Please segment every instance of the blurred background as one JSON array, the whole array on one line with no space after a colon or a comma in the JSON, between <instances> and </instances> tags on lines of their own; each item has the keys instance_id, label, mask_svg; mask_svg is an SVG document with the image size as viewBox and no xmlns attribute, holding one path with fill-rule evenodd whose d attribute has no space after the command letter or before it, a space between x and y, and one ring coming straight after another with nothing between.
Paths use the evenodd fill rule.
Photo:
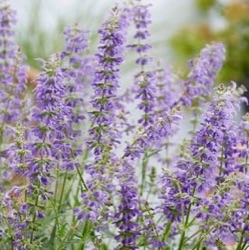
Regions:
<instances>
[{"instance_id":1,"label":"blurred background","mask_svg":"<svg viewBox=\"0 0 249 250\"><path fill-rule=\"evenodd\" d=\"M224 67L217 81L226 83L232 80L249 87L249 0L152 0L154 1L145 0L146 3L152 2L151 12L153 22L151 26L151 42L153 46L153 55L156 59L171 65L179 72L183 75L187 73L184 71L187 60L197 55L200 50L207 43L215 41L220 41L224 43L227 49L227 59ZM91 42L92 48L96 48L97 40L97 30L108 15L109 11L114 4L122 0L37 0L11 0L13 6L18 12L17 37L18 42L26 55L27 61L31 67L39 70L40 64L33 58L48 58L49 55L62 49L63 43L63 30L65 26L79 23L81 27L91 31Z\"/></svg>"},{"instance_id":2,"label":"blurred background","mask_svg":"<svg viewBox=\"0 0 249 250\"><path fill-rule=\"evenodd\" d=\"M26 54L29 64L39 69L39 63L34 60L34 58L41 57L47 57L52 53L61 50L63 43L63 30L66 25L72 25L78 22L82 28L91 30L93 47L96 47L97 39L97 31L100 27L102 22L106 19L112 7L118 2L122 3L122 0L58 0L11 0L13 6L18 12L17 39ZM176 30L180 30L183 25L193 23L200 18L195 6L194 0L183 0L179 1L169 0L145 0L144 3L153 3L151 10L153 22L151 26L151 42L154 46L153 52L155 56L170 63L173 59L170 50L169 40L175 34Z\"/></svg>"}]
</instances>

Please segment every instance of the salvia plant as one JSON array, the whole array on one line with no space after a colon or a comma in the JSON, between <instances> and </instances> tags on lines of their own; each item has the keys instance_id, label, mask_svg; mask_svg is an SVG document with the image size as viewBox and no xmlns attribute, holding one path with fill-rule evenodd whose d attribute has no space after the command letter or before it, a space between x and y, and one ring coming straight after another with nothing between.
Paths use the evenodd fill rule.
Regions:
<instances>
[{"instance_id":1,"label":"salvia plant","mask_svg":"<svg viewBox=\"0 0 249 250\"><path fill-rule=\"evenodd\" d=\"M89 42L90 31L80 29L79 25L67 26L64 32L65 49L54 54L47 60L39 59L43 68L30 87L24 57L14 38L14 26L16 22L16 13L9 4L8 0L1 0L0 9L0 117L1 121L0 128L0 248L6 250L34 250L93 249L110 250L114 249L201 250L249 249L249 115L240 110L241 104L248 102L243 96L245 89L232 82L228 85L215 83L215 79L225 60L225 47L219 43L208 44L195 59L188 61L188 75L184 80L152 56L152 46L149 41L151 19L149 6L138 0L114 6L108 17L99 30L99 46L94 50ZM127 62L133 65L131 71L123 70Z\"/></svg>"}]
</instances>

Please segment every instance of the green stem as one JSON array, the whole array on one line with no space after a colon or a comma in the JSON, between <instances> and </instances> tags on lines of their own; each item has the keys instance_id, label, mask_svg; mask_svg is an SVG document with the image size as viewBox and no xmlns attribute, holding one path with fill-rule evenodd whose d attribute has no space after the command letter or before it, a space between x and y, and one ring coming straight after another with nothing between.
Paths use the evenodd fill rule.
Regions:
<instances>
[{"instance_id":1,"label":"green stem","mask_svg":"<svg viewBox=\"0 0 249 250\"><path fill-rule=\"evenodd\" d=\"M82 186L83 184L84 190L85 191L89 190L88 189L87 185L86 185L84 180L82 176L82 173L81 173L79 168L77 166L76 169L79 176Z\"/></svg>"},{"instance_id":2,"label":"green stem","mask_svg":"<svg viewBox=\"0 0 249 250\"><path fill-rule=\"evenodd\" d=\"M61 250L66 249L65 246L66 242L68 242L70 238L72 238L75 232L76 225L75 223L74 227L71 228L68 232L64 239L56 250Z\"/></svg>"},{"instance_id":3,"label":"green stem","mask_svg":"<svg viewBox=\"0 0 249 250\"><path fill-rule=\"evenodd\" d=\"M247 250L249 247L249 245L245 242L242 247L242 250Z\"/></svg>"},{"instance_id":4,"label":"green stem","mask_svg":"<svg viewBox=\"0 0 249 250\"><path fill-rule=\"evenodd\" d=\"M192 204L191 202L188 207L186 218L184 226L185 229L188 225L188 222L190 215Z\"/></svg>"},{"instance_id":5,"label":"green stem","mask_svg":"<svg viewBox=\"0 0 249 250\"><path fill-rule=\"evenodd\" d=\"M178 250L181 250L183 246L185 237L185 229L184 229L181 235L180 242L179 243Z\"/></svg>"},{"instance_id":6,"label":"green stem","mask_svg":"<svg viewBox=\"0 0 249 250\"><path fill-rule=\"evenodd\" d=\"M162 241L163 242L164 242L168 235L170 231L171 227L171 223L169 222L166 227L163 234Z\"/></svg>"},{"instance_id":7,"label":"green stem","mask_svg":"<svg viewBox=\"0 0 249 250\"><path fill-rule=\"evenodd\" d=\"M241 234L239 242L236 248L236 250L241 250L245 247L242 247L243 241L245 230L245 228L244 228Z\"/></svg>"},{"instance_id":8,"label":"green stem","mask_svg":"<svg viewBox=\"0 0 249 250\"><path fill-rule=\"evenodd\" d=\"M84 249L86 240L92 228L92 225L90 221L86 221L83 227L81 237L81 243L78 249L82 249L82 250Z\"/></svg>"},{"instance_id":9,"label":"green stem","mask_svg":"<svg viewBox=\"0 0 249 250\"><path fill-rule=\"evenodd\" d=\"M217 226L215 224L214 226L210 228L210 229L206 231L206 233L203 232L200 237L200 238L197 243L196 243L192 249L193 250L197 249L198 250L200 247L202 242L206 236L207 235Z\"/></svg>"},{"instance_id":10,"label":"green stem","mask_svg":"<svg viewBox=\"0 0 249 250\"><path fill-rule=\"evenodd\" d=\"M243 233L240 238L240 240L238 246L237 245L236 250L240 250L244 249L241 247L243 242Z\"/></svg>"},{"instance_id":11,"label":"green stem","mask_svg":"<svg viewBox=\"0 0 249 250\"><path fill-rule=\"evenodd\" d=\"M145 184L146 175L146 171L148 163L148 157L147 152L146 152L143 158L142 163L142 168L141 181L140 192L140 196L142 196Z\"/></svg>"},{"instance_id":12,"label":"green stem","mask_svg":"<svg viewBox=\"0 0 249 250\"><path fill-rule=\"evenodd\" d=\"M54 209L55 217L55 221L50 237L49 241L49 245L52 247L54 247L54 239L56 234L57 228L57 227L59 224L59 214L58 216L59 209L57 209L57 197L59 181L59 164L57 164L56 175L56 182L55 186L54 199L52 199L50 200L53 208ZM59 205L60 207L60 202Z\"/></svg>"},{"instance_id":13,"label":"green stem","mask_svg":"<svg viewBox=\"0 0 249 250\"><path fill-rule=\"evenodd\" d=\"M68 173L66 169L66 172L65 172L63 181L61 193L59 201L58 210L59 211L60 211L62 204L63 197L65 189L65 186L67 178L67 173Z\"/></svg>"},{"instance_id":14,"label":"green stem","mask_svg":"<svg viewBox=\"0 0 249 250\"><path fill-rule=\"evenodd\" d=\"M78 181L77 187L75 195L74 203L74 207L78 206L79 200L78 200L80 189L82 190L80 191L86 191L89 189L87 188L86 183L85 186L85 190L83 190L83 188L81 184L85 183L83 179L79 178ZM81 164L82 165L84 165L87 159L89 154L89 150L85 150L84 153L83 158ZM75 214L72 219L72 224L75 223L76 218ZM77 172L79 176L79 177L81 176L82 177L83 171L79 174L78 170L77 168Z\"/></svg>"},{"instance_id":15,"label":"green stem","mask_svg":"<svg viewBox=\"0 0 249 250\"><path fill-rule=\"evenodd\" d=\"M185 240L188 241L197 235L203 230L201 229L200 229L197 231L189 237Z\"/></svg>"},{"instance_id":16,"label":"green stem","mask_svg":"<svg viewBox=\"0 0 249 250\"><path fill-rule=\"evenodd\" d=\"M148 212L149 217L152 223L152 225L153 231L154 231L156 235L155 235L158 240L160 240L159 234L153 219L153 215L151 214L149 204L147 204L149 205L145 204L146 207ZM160 246L159 250L162 248Z\"/></svg>"},{"instance_id":17,"label":"green stem","mask_svg":"<svg viewBox=\"0 0 249 250\"><path fill-rule=\"evenodd\" d=\"M184 224L183 231L181 235L180 244L179 242L178 250L181 250L183 246L185 238L185 234L186 234L185 230L187 229L188 225L188 223L191 211L192 205L191 201L190 204L189 204L187 212L186 217ZM196 186L195 186L192 192L192 198L194 195L196 190Z\"/></svg>"},{"instance_id":18,"label":"green stem","mask_svg":"<svg viewBox=\"0 0 249 250\"><path fill-rule=\"evenodd\" d=\"M32 244L33 243L34 229L34 224L36 220L36 209L35 209L38 205L39 199L39 194L37 194L36 198L35 203L34 212L32 220L32 227L30 239L30 243Z\"/></svg>"}]
</instances>

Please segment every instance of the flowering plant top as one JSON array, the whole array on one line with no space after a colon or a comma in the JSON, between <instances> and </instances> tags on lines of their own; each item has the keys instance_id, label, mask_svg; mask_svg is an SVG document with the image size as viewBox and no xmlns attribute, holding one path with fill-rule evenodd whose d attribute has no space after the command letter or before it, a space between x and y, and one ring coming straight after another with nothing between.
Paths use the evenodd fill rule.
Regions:
<instances>
[{"instance_id":1,"label":"flowering plant top","mask_svg":"<svg viewBox=\"0 0 249 250\"><path fill-rule=\"evenodd\" d=\"M0 5L0 120L0 173L0 248L5 249L30 250L39 249L148 249L171 250L229 249L244 250L249 248L248 204L249 182L248 175L249 129L248 113L239 122L235 119L241 111L241 103L248 104L243 95L245 91L243 86L238 87L234 82L228 85L214 83L225 59L225 47L219 43L207 44L197 57L187 63L189 73L184 80L150 55L153 46L149 42L151 21L150 6L136 0L122 6L115 6L99 30L99 44L94 53L89 38L90 32L80 28L78 24L65 28L65 48L46 60L40 59L43 68L32 83L36 86L32 91L28 83L27 66L21 51L14 39L15 12L6 0L1 0ZM135 56L130 84L125 85L123 70L130 53ZM181 140L180 133L185 132L185 138Z\"/></svg>"}]
</instances>

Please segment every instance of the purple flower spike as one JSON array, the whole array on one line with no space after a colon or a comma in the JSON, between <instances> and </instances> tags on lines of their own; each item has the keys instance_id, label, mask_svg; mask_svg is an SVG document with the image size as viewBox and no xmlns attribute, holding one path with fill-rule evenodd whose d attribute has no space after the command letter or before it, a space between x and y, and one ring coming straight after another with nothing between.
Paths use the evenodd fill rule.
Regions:
<instances>
[{"instance_id":1,"label":"purple flower spike","mask_svg":"<svg viewBox=\"0 0 249 250\"><path fill-rule=\"evenodd\" d=\"M116 174L116 158L112 150L115 145L119 142L119 136L118 131L115 127L117 114L117 110L120 104L117 100L117 91L119 87L120 65L123 61L123 53L125 46L126 33L128 23L125 17L121 15L122 12L117 8L113 8L110 18L104 23L99 31L100 37L100 44L96 56L98 63L96 67L95 76L92 86L94 93L91 101L92 107L90 114L92 125L89 131L90 137L88 144L89 148L93 150L94 156L94 163L86 164L85 171L89 177L87 183L88 191L81 194L85 206L78 212L78 218L90 220L96 224L98 228L103 227L107 222L103 219L110 217L109 210L109 206L112 205L111 194L115 192L115 188L113 181Z\"/></svg>"},{"instance_id":2,"label":"purple flower spike","mask_svg":"<svg viewBox=\"0 0 249 250\"><path fill-rule=\"evenodd\" d=\"M51 171L54 167L56 163L60 162L60 167L64 168L75 169L72 166L74 159L71 154L72 147L67 133L69 117L72 112L72 108L67 105L65 100L66 94L65 75L60 66L60 60L59 55L54 55L49 61L43 63L43 71L36 80L37 86L35 89L35 101L36 105L33 107L32 114L32 128L30 136L33 141L29 146L33 156L33 160L29 163L29 173L28 175L32 182L38 179L42 185L47 185L50 183L51 175Z\"/></svg>"},{"instance_id":3,"label":"purple flower spike","mask_svg":"<svg viewBox=\"0 0 249 250\"><path fill-rule=\"evenodd\" d=\"M116 221L114 223L119 229L119 233L114 237L119 243L118 249L138 249L137 242L139 235L141 235L141 229L138 223L137 224L137 219L141 216L141 212L139 207L138 192L137 187L138 185L136 180L133 166L126 160L121 163L120 170L118 174L118 178L120 182L120 191L119 191L121 198L117 213L113 216Z\"/></svg>"},{"instance_id":4,"label":"purple flower spike","mask_svg":"<svg viewBox=\"0 0 249 250\"><path fill-rule=\"evenodd\" d=\"M155 99L156 87L156 77L154 71L145 71L146 66L148 66L152 60L152 58L148 56L148 52L151 48L151 45L147 44L147 42L149 35L148 27L151 22L150 18L150 14L148 9L151 5L144 5L138 1L137 2L130 11L130 17L135 27L135 34L133 38L137 40L137 44L128 45L128 48L135 50L139 57L136 60L136 64L140 65L141 71L135 75L135 79L133 91L135 93L135 97L139 103L137 108L143 111L142 116L137 122L146 128L147 127L155 122L155 105L156 97Z\"/></svg>"},{"instance_id":5,"label":"purple flower spike","mask_svg":"<svg viewBox=\"0 0 249 250\"><path fill-rule=\"evenodd\" d=\"M24 65L21 51L17 45L14 40L14 26L16 23L16 13L11 7L7 1L1 1L0 6L0 80L1 84L0 95L0 122L13 124L19 122L24 119L24 97L27 83L26 74L27 67ZM8 138L5 126L3 126L0 137Z\"/></svg>"},{"instance_id":6,"label":"purple flower spike","mask_svg":"<svg viewBox=\"0 0 249 250\"><path fill-rule=\"evenodd\" d=\"M197 99L203 102L202 99L207 97L211 93L214 82L214 80L222 66L225 59L225 49L222 43L215 43L207 46L201 51L199 57L189 62L190 74L189 72L188 78L189 80L185 82L185 92L183 96L178 100L185 106L191 106L196 98Z\"/></svg>"},{"instance_id":7,"label":"purple flower spike","mask_svg":"<svg viewBox=\"0 0 249 250\"><path fill-rule=\"evenodd\" d=\"M227 88L221 83L217 89L217 95L211 103L207 111L205 112L204 119L194 137L190 145L185 145L184 152L176 163L173 171L166 169L162 179L162 197L163 203L161 207L163 212L167 219L174 223L182 222L185 216L197 216L201 221L201 225L211 224L219 221L221 229L216 230L223 230L226 226L226 205L232 202L231 194L226 191L227 184L229 191L234 182L229 183L229 179L237 172L236 167L236 147L237 143L236 132L236 127L233 120L234 116L238 112L240 102L239 97L241 90L233 88ZM191 207L191 215L188 214L189 207ZM218 237L219 234L215 233Z\"/></svg>"},{"instance_id":8,"label":"purple flower spike","mask_svg":"<svg viewBox=\"0 0 249 250\"><path fill-rule=\"evenodd\" d=\"M103 26L101 30L99 30L100 38L100 42L99 51L96 55L98 62L97 70L95 73L95 78L92 86L94 91L94 95L91 102L94 110L90 112L92 124L94 124L90 130L91 139L88 143L89 147L94 149L94 153L98 155L109 147L111 147L118 142L119 135L117 135L114 129L110 129L115 122L116 110L118 106L118 103L115 98L117 97L117 91L119 87L119 69L120 65L123 61L123 55L127 23L120 17L117 9L114 9L111 17Z\"/></svg>"},{"instance_id":9,"label":"purple flower spike","mask_svg":"<svg viewBox=\"0 0 249 250\"><path fill-rule=\"evenodd\" d=\"M142 66L142 67L149 64L152 60L152 58L147 55L147 52L151 49L151 45L146 43L150 35L148 29L148 27L151 23L150 17L151 19L150 13L148 9L151 5L144 5L138 1L135 6L131 9L130 14L132 20L136 29L136 34L135 32L134 38L140 41L136 44L129 45L128 47L136 51L139 55L139 56L136 60L137 64Z\"/></svg>"}]
</instances>

